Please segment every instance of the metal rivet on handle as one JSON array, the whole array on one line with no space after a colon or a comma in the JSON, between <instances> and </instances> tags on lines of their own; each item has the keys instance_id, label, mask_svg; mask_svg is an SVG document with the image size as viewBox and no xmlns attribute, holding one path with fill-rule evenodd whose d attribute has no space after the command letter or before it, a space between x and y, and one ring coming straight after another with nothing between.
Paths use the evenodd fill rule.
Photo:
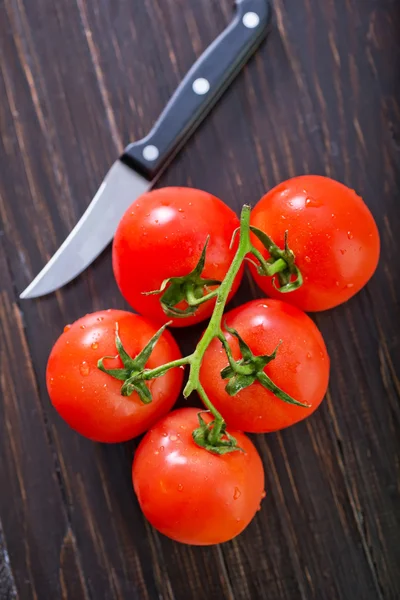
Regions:
<instances>
[{"instance_id":1,"label":"metal rivet on handle","mask_svg":"<svg viewBox=\"0 0 400 600\"><path fill-rule=\"evenodd\" d=\"M193 91L197 94L199 95L203 95L207 93L208 92L210 88L210 84L208 80L204 78L198 78L193 82L192 87Z\"/></svg>"},{"instance_id":2,"label":"metal rivet on handle","mask_svg":"<svg viewBox=\"0 0 400 600\"><path fill-rule=\"evenodd\" d=\"M260 17L254 12L248 12L243 16L242 21L245 27L252 29L258 26L260 22Z\"/></svg>"},{"instance_id":3,"label":"metal rivet on handle","mask_svg":"<svg viewBox=\"0 0 400 600\"><path fill-rule=\"evenodd\" d=\"M152 161L156 160L159 156L159 151L157 147L153 145L148 145L146 146L145 146L142 152L143 157L148 161Z\"/></svg>"}]
</instances>

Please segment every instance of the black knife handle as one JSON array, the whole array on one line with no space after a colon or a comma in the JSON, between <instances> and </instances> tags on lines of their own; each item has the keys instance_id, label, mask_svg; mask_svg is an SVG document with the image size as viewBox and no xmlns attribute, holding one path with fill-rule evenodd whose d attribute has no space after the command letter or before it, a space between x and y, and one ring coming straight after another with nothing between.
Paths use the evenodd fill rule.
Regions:
<instances>
[{"instance_id":1,"label":"black knife handle","mask_svg":"<svg viewBox=\"0 0 400 600\"><path fill-rule=\"evenodd\" d=\"M144 138L127 146L120 159L150 180L154 179L194 131L250 57L267 34L271 11L268 0L236 0L237 8L236 14L232 22L206 50L194 64L178 87L149 134Z\"/></svg>"}]
</instances>

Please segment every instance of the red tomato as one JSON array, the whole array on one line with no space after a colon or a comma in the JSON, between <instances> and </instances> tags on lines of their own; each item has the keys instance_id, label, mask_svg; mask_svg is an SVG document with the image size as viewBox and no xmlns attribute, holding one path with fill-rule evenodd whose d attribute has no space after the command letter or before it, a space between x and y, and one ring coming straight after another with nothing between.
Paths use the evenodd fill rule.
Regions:
<instances>
[{"instance_id":1,"label":"red tomato","mask_svg":"<svg viewBox=\"0 0 400 600\"><path fill-rule=\"evenodd\" d=\"M234 396L229 396L225 389L228 381L222 379L220 373L228 364L228 360L219 340L214 339L205 353L200 373L200 380L210 400L226 421L228 426L250 432L270 432L287 427L309 416L320 404L327 390L329 375L329 357L321 334L311 319L299 309L281 301L269 299L262 299L249 302L225 314L225 322L228 327L236 330L248 345L255 356L259 356L272 353L282 339L276 357L263 370L277 386L297 401L309 404L310 409L289 404L278 398L257 381ZM235 361L241 358L238 342L234 336L227 332L225 333Z\"/></svg>"},{"instance_id":2,"label":"red tomato","mask_svg":"<svg viewBox=\"0 0 400 600\"><path fill-rule=\"evenodd\" d=\"M271 297L280 298L306 311L319 311L329 309L346 301L360 290L372 276L377 266L380 249L379 233L373 217L363 200L352 190L337 181L321 176L308 175L294 178L282 183L267 193L256 205L251 216L251 225L267 233L279 247L284 248L284 233L288 230L288 245L295 255L295 261L303 276L304 284L296 290L285 294L283 298L281 293L273 287L271 278L260 276L252 265L251 271L260 288ZM268 253L253 235L253 244L268 258Z\"/></svg>"},{"instance_id":3,"label":"red tomato","mask_svg":"<svg viewBox=\"0 0 400 600\"><path fill-rule=\"evenodd\" d=\"M143 293L159 289L165 279L187 275L196 267L208 236L210 236L202 278L222 281L226 274L234 256L237 245L229 249L233 232L239 225L239 220L233 211L219 199L206 192L195 189L170 187L156 190L143 195L127 210L118 227L113 243L113 268L117 283L123 296L136 311L151 318L161 324L171 319L164 312L160 303L161 294L148 296ZM183 318L173 318L173 326L181 327L199 322L211 315L215 304L215 298L198 307L195 315ZM234 282L230 297L236 292L242 276L242 270ZM187 305L184 301L177 306L184 309Z\"/></svg>"},{"instance_id":4,"label":"red tomato","mask_svg":"<svg viewBox=\"0 0 400 600\"><path fill-rule=\"evenodd\" d=\"M143 512L152 525L163 534L182 543L198 545L218 544L234 538L249 524L256 512L264 495L264 476L262 463L259 455L249 438L240 432L230 431L244 452L237 451L221 456L213 454L195 444L191 434L199 425L197 416L200 410L193 408L186 408L174 411L158 422L144 437L135 454L132 471L134 488ZM209 414L203 414L204 421L208 422L212 419Z\"/></svg>"},{"instance_id":5,"label":"red tomato","mask_svg":"<svg viewBox=\"0 0 400 600\"><path fill-rule=\"evenodd\" d=\"M98 360L105 356L116 356L115 332L117 322L122 343L129 356L135 358L156 332L158 328L148 319L121 310L106 310L87 315L66 328L52 349L47 366L47 387L52 403L60 415L71 427L84 436L99 442L119 442L128 440L142 433L159 418L168 412L175 402L181 388L183 373L181 369L172 369L161 377L150 381L148 385L153 398L151 404L144 404L135 392L128 396L121 396L122 382L99 370L97 366ZM157 343L147 363L146 368L153 368L181 357L177 344L169 332L165 331ZM122 361L118 358L105 360L105 367L112 369L122 368Z\"/></svg>"}]
</instances>

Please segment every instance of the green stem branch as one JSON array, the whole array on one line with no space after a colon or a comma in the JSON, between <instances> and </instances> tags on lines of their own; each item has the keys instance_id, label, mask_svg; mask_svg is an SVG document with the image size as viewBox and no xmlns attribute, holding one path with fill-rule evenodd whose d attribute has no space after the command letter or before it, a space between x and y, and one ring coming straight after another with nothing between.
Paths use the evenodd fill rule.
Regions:
<instances>
[{"instance_id":1,"label":"green stem branch","mask_svg":"<svg viewBox=\"0 0 400 600\"><path fill-rule=\"evenodd\" d=\"M192 290L188 290L187 293L187 300L191 307L192 306L198 306L204 303L217 296L217 290L215 290L199 298L196 298Z\"/></svg>"},{"instance_id":2,"label":"green stem branch","mask_svg":"<svg viewBox=\"0 0 400 600\"><path fill-rule=\"evenodd\" d=\"M153 369L148 369L139 374L137 378L139 380L149 380L160 377L166 373L170 369L178 367L182 367L191 363L192 355L190 355L162 365L161 365Z\"/></svg>"},{"instance_id":3,"label":"green stem branch","mask_svg":"<svg viewBox=\"0 0 400 600\"><path fill-rule=\"evenodd\" d=\"M203 402L210 412L214 417L214 425L209 441L211 445L215 444L219 437L224 421L222 416L213 405L209 399L204 389L200 383L196 389L196 390L200 397Z\"/></svg>"}]
</instances>

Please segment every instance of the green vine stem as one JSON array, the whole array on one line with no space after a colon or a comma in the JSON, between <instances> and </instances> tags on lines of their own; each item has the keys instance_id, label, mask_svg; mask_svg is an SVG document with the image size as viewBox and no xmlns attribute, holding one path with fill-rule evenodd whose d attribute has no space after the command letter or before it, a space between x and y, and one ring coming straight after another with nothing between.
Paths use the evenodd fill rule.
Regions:
<instances>
[{"instance_id":1,"label":"green vine stem","mask_svg":"<svg viewBox=\"0 0 400 600\"><path fill-rule=\"evenodd\" d=\"M206 350L214 338L219 338L227 354L231 370L238 376L242 376L251 382L257 379L280 399L302 406L306 406L292 399L265 376L262 380L263 373L254 373L254 365L262 367L270 360L275 359L276 351L269 357L256 357L252 355L245 365L242 360L234 363L229 346L221 327L225 307L235 278L248 254L253 254L260 262L261 268L270 276L288 269L288 264L284 259L284 251L274 257L275 261L265 261L259 251L251 244L250 231L258 235L258 231L250 227L250 206L244 205L241 212L238 248L226 276L217 289L208 294L207 298L216 297L215 307L208 325L194 352L190 355L152 369L146 369L144 361L152 350L165 329L166 324L157 332L139 356L133 359L126 355L117 331L116 336L117 349L124 364L124 369L108 370L104 367L103 358L99 362L99 368L115 378L124 381L121 393L128 396L135 390L145 402L151 401L150 392L144 382L162 376L170 369L190 365L188 381L182 393L186 399L195 390L214 419L210 423L206 423L199 412L199 428L193 432L194 442L212 452L218 454L241 450L237 445L236 441L226 430L226 424L221 414L212 404L200 382L200 369ZM191 276L199 278L206 251L207 242L198 265ZM175 278L174 282L180 283L181 278ZM247 348L242 339L242 349ZM163 282L163 291L166 287L166 282ZM193 296L192 301L199 300ZM215 284L215 281L206 283ZM239 382L239 386L245 387Z\"/></svg>"},{"instance_id":2,"label":"green vine stem","mask_svg":"<svg viewBox=\"0 0 400 600\"><path fill-rule=\"evenodd\" d=\"M192 355L190 363L190 371L188 381L184 389L183 393L186 399L193 391L201 391L200 395L203 401L209 409L214 418L213 431L213 439L217 439L225 422L222 417L209 400L200 383L199 376L201 364L205 353L210 343L215 337L219 338L223 336L221 325L225 307L233 282L239 271L246 255L251 251L252 247L250 240L250 206L244 205L242 210L240 222L240 235L239 244L235 256L225 277L218 289L216 304L211 319L205 332Z\"/></svg>"}]
</instances>

